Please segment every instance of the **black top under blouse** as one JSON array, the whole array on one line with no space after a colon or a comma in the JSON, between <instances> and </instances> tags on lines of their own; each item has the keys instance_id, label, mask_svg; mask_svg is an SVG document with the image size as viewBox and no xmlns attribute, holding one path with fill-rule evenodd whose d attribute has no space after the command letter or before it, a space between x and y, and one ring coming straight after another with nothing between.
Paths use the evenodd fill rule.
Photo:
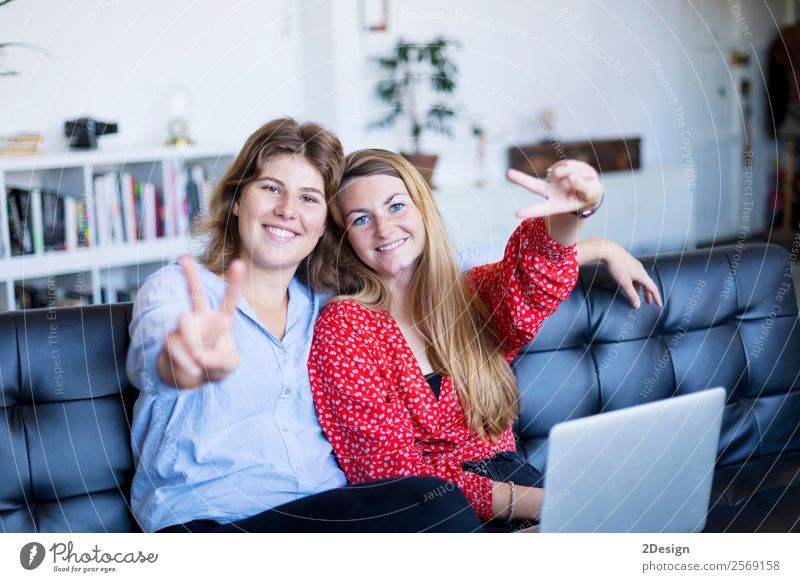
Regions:
<instances>
[{"instance_id":1,"label":"black top under blouse","mask_svg":"<svg viewBox=\"0 0 800 582\"><path fill-rule=\"evenodd\" d=\"M442 377L438 372L433 372L425 375L425 379L433 392L437 400L439 399L440 390L441 388Z\"/></svg>"}]
</instances>

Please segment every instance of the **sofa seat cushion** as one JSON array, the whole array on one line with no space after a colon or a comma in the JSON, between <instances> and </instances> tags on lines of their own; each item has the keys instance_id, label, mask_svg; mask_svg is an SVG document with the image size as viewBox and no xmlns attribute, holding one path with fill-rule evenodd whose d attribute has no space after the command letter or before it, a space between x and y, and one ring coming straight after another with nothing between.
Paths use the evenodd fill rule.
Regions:
<instances>
[{"instance_id":1,"label":"sofa seat cushion","mask_svg":"<svg viewBox=\"0 0 800 582\"><path fill-rule=\"evenodd\" d=\"M720 502L711 506L704 531L715 533L731 532L736 533L800 533L800 482L796 482L788 487L776 487L766 490L762 490L740 504L730 505Z\"/></svg>"},{"instance_id":2,"label":"sofa seat cushion","mask_svg":"<svg viewBox=\"0 0 800 582\"><path fill-rule=\"evenodd\" d=\"M754 458L744 462L717 468L712 487L711 506L705 531L722 532L796 532L800 531L800 452L788 452L783 454Z\"/></svg>"},{"instance_id":3,"label":"sofa seat cushion","mask_svg":"<svg viewBox=\"0 0 800 582\"><path fill-rule=\"evenodd\" d=\"M795 485L800 485L800 452L788 452L780 455L772 455L764 457L754 458L743 463L717 468L712 488L711 504L718 503L732 505L740 504L752 496L777 488L783 488Z\"/></svg>"}]
</instances>

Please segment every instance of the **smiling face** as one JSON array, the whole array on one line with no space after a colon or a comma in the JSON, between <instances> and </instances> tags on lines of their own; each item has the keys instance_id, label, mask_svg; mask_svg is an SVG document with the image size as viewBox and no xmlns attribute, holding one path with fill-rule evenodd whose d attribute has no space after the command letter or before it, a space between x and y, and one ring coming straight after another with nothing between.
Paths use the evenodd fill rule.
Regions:
<instances>
[{"instance_id":1,"label":"smiling face","mask_svg":"<svg viewBox=\"0 0 800 582\"><path fill-rule=\"evenodd\" d=\"M389 284L399 280L410 282L426 243L425 227L421 213L413 201L404 182L399 178L386 175L373 175L355 179L337 197L339 210L344 222L348 241L359 258Z\"/></svg>"},{"instance_id":2,"label":"smiling face","mask_svg":"<svg viewBox=\"0 0 800 582\"><path fill-rule=\"evenodd\" d=\"M243 190L239 200L234 204L234 213L238 218L238 226L241 245L239 257L252 267L292 275L299 265L313 250L324 232L327 215L324 193L324 181L317 169L304 157L297 155L274 155L265 162L257 179L248 184Z\"/></svg>"}]
</instances>

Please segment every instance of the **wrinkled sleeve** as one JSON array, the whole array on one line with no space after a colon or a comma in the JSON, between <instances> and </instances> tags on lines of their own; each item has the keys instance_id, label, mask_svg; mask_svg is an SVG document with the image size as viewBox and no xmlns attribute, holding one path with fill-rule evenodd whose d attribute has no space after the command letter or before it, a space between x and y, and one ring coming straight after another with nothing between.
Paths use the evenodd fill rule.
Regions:
<instances>
[{"instance_id":1,"label":"wrinkled sleeve","mask_svg":"<svg viewBox=\"0 0 800 582\"><path fill-rule=\"evenodd\" d=\"M162 382L156 369L156 362L162 348L166 335L176 328L180 314L191 309L190 299L179 265L169 265L151 275L140 289L135 300L132 318L129 328L130 340L126 365L128 377L131 383L141 391L153 396L176 398L180 391Z\"/></svg>"},{"instance_id":2,"label":"wrinkled sleeve","mask_svg":"<svg viewBox=\"0 0 800 582\"><path fill-rule=\"evenodd\" d=\"M480 298L490 310L502 348L510 359L518 350L532 341L545 319L555 311L561 302L569 296L577 281L578 267L576 245L564 246L553 240L542 218L533 218L525 221L514 231L506 247L503 258L498 262L473 268L465 274L467 287Z\"/></svg>"},{"instance_id":3,"label":"wrinkled sleeve","mask_svg":"<svg viewBox=\"0 0 800 582\"><path fill-rule=\"evenodd\" d=\"M463 470L455 456L433 464L415 441L415 432L411 416L382 372L384 368L374 350L369 347L372 340L368 331L361 328L357 307L343 303L334 303L325 310L317 321L309 362L309 373L314 399L322 429L332 445L338 460L349 482L354 483L407 476L434 476L451 482L464 493L480 517L485 520L491 518L492 483L490 479Z\"/></svg>"}]
</instances>

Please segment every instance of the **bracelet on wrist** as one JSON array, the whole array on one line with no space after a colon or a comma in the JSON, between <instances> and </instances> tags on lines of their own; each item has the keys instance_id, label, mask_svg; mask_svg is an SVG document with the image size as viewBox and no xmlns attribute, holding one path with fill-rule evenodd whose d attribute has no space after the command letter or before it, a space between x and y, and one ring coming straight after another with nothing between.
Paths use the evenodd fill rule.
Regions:
<instances>
[{"instance_id":1,"label":"bracelet on wrist","mask_svg":"<svg viewBox=\"0 0 800 582\"><path fill-rule=\"evenodd\" d=\"M584 219L588 218L597 212L597 210L601 207L604 200L604 191L601 195L600 201L593 207L587 210L577 210L572 213L579 218Z\"/></svg>"},{"instance_id":2,"label":"bracelet on wrist","mask_svg":"<svg viewBox=\"0 0 800 582\"><path fill-rule=\"evenodd\" d=\"M507 524L511 524L514 518L515 509L516 501L516 495L515 484L512 480L508 482L511 489L511 497L509 509L509 514L507 520Z\"/></svg>"}]
</instances>

